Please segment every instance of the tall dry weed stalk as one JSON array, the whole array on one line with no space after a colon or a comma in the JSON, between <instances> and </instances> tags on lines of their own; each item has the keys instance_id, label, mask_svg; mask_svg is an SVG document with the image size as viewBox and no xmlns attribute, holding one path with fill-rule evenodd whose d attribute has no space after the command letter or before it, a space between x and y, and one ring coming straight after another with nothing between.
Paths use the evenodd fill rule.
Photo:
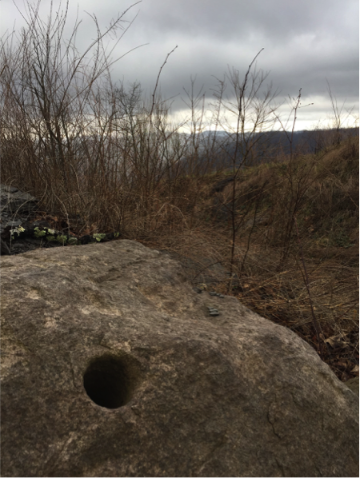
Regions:
<instances>
[{"instance_id":1,"label":"tall dry weed stalk","mask_svg":"<svg viewBox=\"0 0 360 478\"><path fill-rule=\"evenodd\" d=\"M302 151L294 148L293 142L298 110L307 106L311 106L312 104L301 106L301 90L300 88L298 96L294 101L294 104L290 115L293 114L293 119L291 133L289 134L280 117L274 113L288 139L290 151L286 165L284 168L284 176L283 193L281 197L281 214L282 230L280 233L280 241L281 253L279 263L277 268L278 272L284 270L294 239L293 231L296 216L303 206L306 193L312 182L314 162L306 164L300 161Z\"/></svg>"},{"instance_id":2,"label":"tall dry weed stalk","mask_svg":"<svg viewBox=\"0 0 360 478\"><path fill-rule=\"evenodd\" d=\"M222 204L229 213L231 224L230 276L233 277L236 258L236 248L238 233L245 220L246 214L239 215L239 208L241 201L238 185L241 175L245 168L257 162L256 147L261 137L260 133L271 130L275 122L271 119L275 109L272 104L275 95L271 86L265 86L265 81L268 75L253 68L256 61L263 49L262 48L250 63L243 80L240 79L239 71L231 68L223 80L218 80L218 88L215 94L218 106L218 111L225 110L228 117L232 115L233 123L219 117L216 122L225 130L229 132L229 137L233 142L234 148L227 152L227 162L230 166L232 174L232 189L230 201ZM262 190L260 190L255 201L251 206L255 211L253 219L255 224L260 199L262 195ZM233 99L225 101L224 96L228 81L230 85ZM246 258L246 253L242 263L242 269ZM249 235L249 242L251 235L252 229ZM231 282L228 287L231 289Z\"/></svg>"}]
</instances>

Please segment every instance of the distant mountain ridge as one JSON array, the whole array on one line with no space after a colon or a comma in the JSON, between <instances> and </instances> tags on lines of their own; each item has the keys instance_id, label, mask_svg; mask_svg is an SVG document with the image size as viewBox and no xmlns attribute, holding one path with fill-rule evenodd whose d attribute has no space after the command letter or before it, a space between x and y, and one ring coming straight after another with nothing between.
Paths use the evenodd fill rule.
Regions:
<instances>
[{"instance_id":1,"label":"distant mountain ridge","mask_svg":"<svg viewBox=\"0 0 360 478\"><path fill-rule=\"evenodd\" d=\"M280 154L289 155L291 151L306 154L317 153L327 146L343 140L350 136L355 136L359 134L359 128L343 128L341 129L319 130L307 130L291 132L281 131L274 131L254 133L253 135L245 137L245 142L241 142L238 146L236 155L237 163L241 162L246 154L246 140L251 141L252 145L252 154L247 157L243 166L249 166L261 163L265 163L273 161ZM236 135L221 131L216 132L212 131L204 131L198 135L199 148L198 149L198 164L206 166L210 150L212 155L218 155L213 164L213 170L220 166L221 162L225 163L227 167L231 166L235 156L236 144Z\"/></svg>"}]
</instances>

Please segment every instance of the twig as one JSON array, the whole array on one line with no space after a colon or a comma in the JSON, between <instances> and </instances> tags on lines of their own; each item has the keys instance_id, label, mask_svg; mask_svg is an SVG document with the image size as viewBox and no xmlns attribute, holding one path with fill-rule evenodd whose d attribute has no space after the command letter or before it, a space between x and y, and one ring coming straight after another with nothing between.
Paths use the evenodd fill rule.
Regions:
<instances>
[{"instance_id":1,"label":"twig","mask_svg":"<svg viewBox=\"0 0 360 478\"><path fill-rule=\"evenodd\" d=\"M296 216L294 214L294 220L296 228L298 244L299 244L300 254L304 270L305 280L304 280L308 294L312 316L312 320L316 333L318 345L317 344L318 351L322 359L324 359L324 355L321 346L321 335L324 337L322 333L321 327L315 315L311 295L309 285L309 280L305 263L303 254L302 247L300 240L299 235L297 220Z\"/></svg>"}]
</instances>

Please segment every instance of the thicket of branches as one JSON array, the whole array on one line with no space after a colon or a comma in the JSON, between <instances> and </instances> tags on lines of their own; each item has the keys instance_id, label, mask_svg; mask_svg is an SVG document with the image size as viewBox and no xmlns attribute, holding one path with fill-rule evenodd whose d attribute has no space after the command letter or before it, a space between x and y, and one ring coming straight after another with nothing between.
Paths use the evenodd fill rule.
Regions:
<instances>
[{"instance_id":1,"label":"thicket of branches","mask_svg":"<svg viewBox=\"0 0 360 478\"><path fill-rule=\"evenodd\" d=\"M68 2L63 11L51 11L48 21L44 22L39 15L40 1L35 5L27 4L26 26L18 35L14 32L2 38L0 48L1 166L2 181L12 181L41 198L44 208L71 218L81 216L87 225L95 223L102 229L119 229L123 234L145 236L159 227L159 214L163 218L165 210L178 221L193 225L198 197L197 177L231 167L236 182L242 165L254 159L255 133L269 129L273 123L270 88L261 94L266 76L253 69L254 59L250 65L244 79L240 81L239 72L232 68L219 82L213 120L216 127L214 133L202 139L200 134L204 129L203 110L198 113L201 96L194 93L194 82L188 98L191 111L189 123L190 134L185 136L178 133L180 125L172 128L168 120L169 108L157 93L158 76L150 104L142 100L141 87L138 83L126 90L122 84L112 82L111 71L113 49L107 52L103 42L107 35L121 29L123 17L134 5L113 21L105 31L101 31L96 16L92 17L98 36L84 52L78 52L75 40L81 22L77 21L69 40L65 42L63 36L67 16ZM228 125L229 136L219 143L216 132L225 126L222 117L225 111L235 119L235 130ZM233 101L223 100L228 83L231 87ZM235 238L236 225L235 210L232 206L233 229ZM235 148L225 148L230 142L235 144ZM159 72L159 76L168 58L169 54Z\"/></svg>"},{"instance_id":2,"label":"thicket of branches","mask_svg":"<svg viewBox=\"0 0 360 478\"><path fill-rule=\"evenodd\" d=\"M197 239L207 230L207 241L215 262L221 263L229 272L227 291L240 290L239 278L252 277L255 269L277 280L289 272L289 257L301 273L309 300L310 320L316 333L319 352L325 354L320 345L324 332L316 315L311 285L303 254L304 231L307 226L306 217L317 215L322 223L330 224L344 208L350 221L358 215L358 180L354 179L354 169L358 171L358 148L349 140L335 176L325 157L327 146L341 147L342 112L328 84L335 120L334 133L316 136L317 154L306 156L294 143L295 125L300 106L301 92L293 101L290 116L292 124L290 133L278 114L271 86L266 86L267 75L255 67L260 51L250 63L243 78L235 68L230 68L222 79L218 79L210 114L213 130L203 134L208 128L205 96L192 79L190 90L185 90L190 119L179 125L171 125L169 103L162 98L158 91L161 72L176 48L169 53L159 71L150 101L144 100L140 83L127 88L111 77L111 67L118 59L113 57L116 46L132 23L123 28L125 15L129 13L136 3L115 19L103 32L95 15L92 19L97 33L95 40L82 52L77 50L76 37L82 23L77 19L69 39L63 39L70 1L56 12L52 9L46 23L40 17L40 0L35 4L27 3L27 13L23 15L26 25L19 33L12 32L0 38L0 113L1 181L33 194L47 213L65 218L67 229L79 234L116 231L126 238L151 241L161 237L181 237L185 248L190 241L195 255ZM251 249L254 237L264 251L271 249L273 260L270 266L266 257L262 266L254 266ZM276 126L287 134L289 151L274 150L271 135ZM251 177L251 167L261 160L277 166L260 168ZM104 41L113 32L119 36L111 49L106 48ZM224 180L228 186L208 192L218 179ZM258 226L261 222L267 224L266 232L259 237ZM214 245L219 237L216 223L221 225L222 245ZM186 125L188 135L181 134L180 129Z\"/></svg>"}]
</instances>

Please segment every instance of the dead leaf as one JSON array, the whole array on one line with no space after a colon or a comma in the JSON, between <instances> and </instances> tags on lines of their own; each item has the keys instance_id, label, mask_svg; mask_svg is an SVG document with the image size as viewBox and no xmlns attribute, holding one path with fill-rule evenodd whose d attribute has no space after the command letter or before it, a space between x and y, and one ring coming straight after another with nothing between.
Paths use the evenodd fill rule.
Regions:
<instances>
[{"instance_id":1,"label":"dead leaf","mask_svg":"<svg viewBox=\"0 0 360 478\"><path fill-rule=\"evenodd\" d=\"M348 364L348 362L344 360L340 360L337 362L335 362L337 366L344 368L347 368Z\"/></svg>"},{"instance_id":2,"label":"dead leaf","mask_svg":"<svg viewBox=\"0 0 360 478\"><path fill-rule=\"evenodd\" d=\"M329 344L332 348L338 348L336 347L344 348L348 346L350 344L343 339L346 339L346 335L344 334L340 334L335 336L329 337L329 338L324 340L324 342Z\"/></svg>"},{"instance_id":3,"label":"dead leaf","mask_svg":"<svg viewBox=\"0 0 360 478\"><path fill-rule=\"evenodd\" d=\"M351 371L353 373L359 373L359 366L357 365L355 365Z\"/></svg>"}]
</instances>

